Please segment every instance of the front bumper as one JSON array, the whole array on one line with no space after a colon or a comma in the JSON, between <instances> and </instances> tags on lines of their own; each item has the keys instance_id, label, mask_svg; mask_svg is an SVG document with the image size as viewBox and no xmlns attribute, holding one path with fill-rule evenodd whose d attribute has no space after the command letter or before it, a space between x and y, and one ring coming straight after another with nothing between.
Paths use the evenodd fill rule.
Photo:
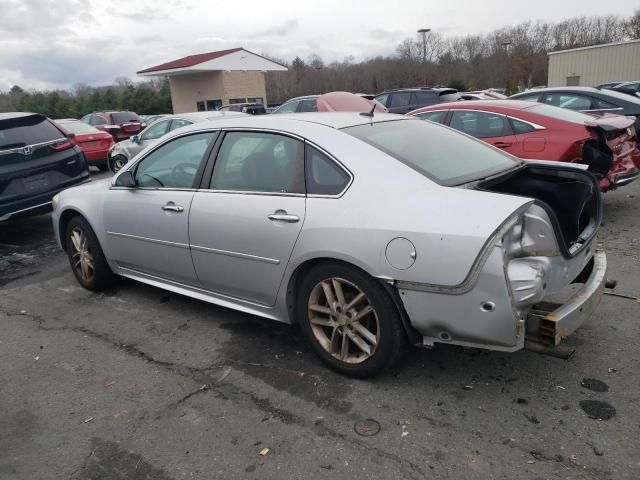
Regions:
<instances>
[{"instance_id":1,"label":"front bumper","mask_svg":"<svg viewBox=\"0 0 640 480\"><path fill-rule=\"evenodd\" d=\"M586 278L584 285L566 302L562 304L548 302L544 302L534 306L527 317L526 328L526 341L546 345L555 346L559 344L563 338L568 336L580 327L593 313L601 301L605 289L607 262L605 252L599 249L594 254L593 261L589 263L579 277Z\"/></svg>"}]
</instances>

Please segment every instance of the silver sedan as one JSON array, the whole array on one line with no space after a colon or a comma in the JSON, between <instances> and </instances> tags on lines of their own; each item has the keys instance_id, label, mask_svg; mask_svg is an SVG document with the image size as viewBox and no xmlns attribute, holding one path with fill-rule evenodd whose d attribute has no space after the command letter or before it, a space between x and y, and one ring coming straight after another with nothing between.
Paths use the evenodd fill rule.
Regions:
<instances>
[{"instance_id":1,"label":"silver sedan","mask_svg":"<svg viewBox=\"0 0 640 480\"><path fill-rule=\"evenodd\" d=\"M119 275L208 302L277 321L298 323L322 361L345 374L365 378L393 365L408 344L430 347L442 343L506 351L525 348L552 349L595 311L605 284L606 258L594 241L601 218L601 198L596 180L584 170L560 164L527 163L444 126L413 118L368 113L317 113L255 117L233 117L195 124L169 133L130 162L112 180L66 190L54 198L53 226L61 247L67 252L73 273L80 284L91 291L107 288ZM573 283L581 285L564 303L553 303L552 297Z\"/></svg>"}]
</instances>

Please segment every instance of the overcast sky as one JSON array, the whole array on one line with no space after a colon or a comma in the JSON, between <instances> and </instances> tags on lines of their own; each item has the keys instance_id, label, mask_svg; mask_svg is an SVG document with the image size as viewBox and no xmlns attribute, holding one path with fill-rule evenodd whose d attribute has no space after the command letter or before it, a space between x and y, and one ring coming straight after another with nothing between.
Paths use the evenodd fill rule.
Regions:
<instances>
[{"instance_id":1,"label":"overcast sky","mask_svg":"<svg viewBox=\"0 0 640 480\"><path fill-rule=\"evenodd\" d=\"M488 32L497 28L530 20L557 21L574 16L618 14L630 17L639 0L617 0L613 2L598 0L540 0L524 2L517 0L385 0L253 0L0 0L0 91L5 91L16 83L24 88L68 88L80 82L96 85L111 84L116 77L136 79L135 71L186 55L242 46L257 53L263 52L287 60L317 52L325 61L341 60L351 54L357 61L375 55L392 53L399 42L423 27L451 36Z\"/></svg>"}]
</instances>

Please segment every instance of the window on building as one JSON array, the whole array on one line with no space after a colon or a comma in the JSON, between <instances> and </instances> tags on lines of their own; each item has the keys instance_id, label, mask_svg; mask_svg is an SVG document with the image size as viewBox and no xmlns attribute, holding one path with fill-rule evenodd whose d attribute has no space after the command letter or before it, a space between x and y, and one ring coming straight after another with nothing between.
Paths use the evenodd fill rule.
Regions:
<instances>
[{"instance_id":1,"label":"window on building","mask_svg":"<svg viewBox=\"0 0 640 480\"><path fill-rule=\"evenodd\" d=\"M196 107L197 111L205 111L205 102L203 101L199 101L197 102L196 103Z\"/></svg>"},{"instance_id":2,"label":"window on building","mask_svg":"<svg viewBox=\"0 0 640 480\"><path fill-rule=\"evenodd\" d=\"M250 103L257 103L264 104L264 102L263 97L249 97L251 98L247 98L247 102Z\"/></svg>"},{"instance_id":3,"label":"window on building","mask_svg":"<svg viewBox=\"0 0 640 480\"><path fill-rule=\"evenodd\" d=\"M229 104L246 103L247 99L245 98L232 98L234 99L229 99Z\"/></svg>"},{"instance_id":4,"label":"window on building","mask_svg":"<svg viewBox=\"0 0 640 480\"><path fill-rule=\"evenodd\" d=\"M206 103L206 107L207 111L213 111L218 110L221 106L222 108L222 100L218 99L214 100L207 100Z\"/></svg>"},{"instance_id":5,"label":"window on building","mask_svg":"<svg viewBox=\"0 0 640 480\"><path fill-rule=\"evenodd\" d=\"M566 86L579 86L580 84L580 76L567 76L566 79Z\"/></svg>"}]
</instances>

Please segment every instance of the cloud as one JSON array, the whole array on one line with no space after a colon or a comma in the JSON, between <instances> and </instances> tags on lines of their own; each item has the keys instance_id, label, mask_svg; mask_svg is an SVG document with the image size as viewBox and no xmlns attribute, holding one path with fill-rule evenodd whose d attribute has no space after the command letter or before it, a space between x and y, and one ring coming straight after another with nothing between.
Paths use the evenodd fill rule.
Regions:
<instances>
[{"instance_id":1,"label":"cloud","mask_svg":"<svg viewBox=\"0 0 640 480\"><path fill-rule=\"evenodd\" d=\"M299 21L296 19L291 19L284 21L281 25L276 25L267 29L259 30L251 34L247 35L247 38L251 38L272 37L276 36L279 37L283 37L291 34L298 30L299 26Z\"/></svg>"}]
</instances>

